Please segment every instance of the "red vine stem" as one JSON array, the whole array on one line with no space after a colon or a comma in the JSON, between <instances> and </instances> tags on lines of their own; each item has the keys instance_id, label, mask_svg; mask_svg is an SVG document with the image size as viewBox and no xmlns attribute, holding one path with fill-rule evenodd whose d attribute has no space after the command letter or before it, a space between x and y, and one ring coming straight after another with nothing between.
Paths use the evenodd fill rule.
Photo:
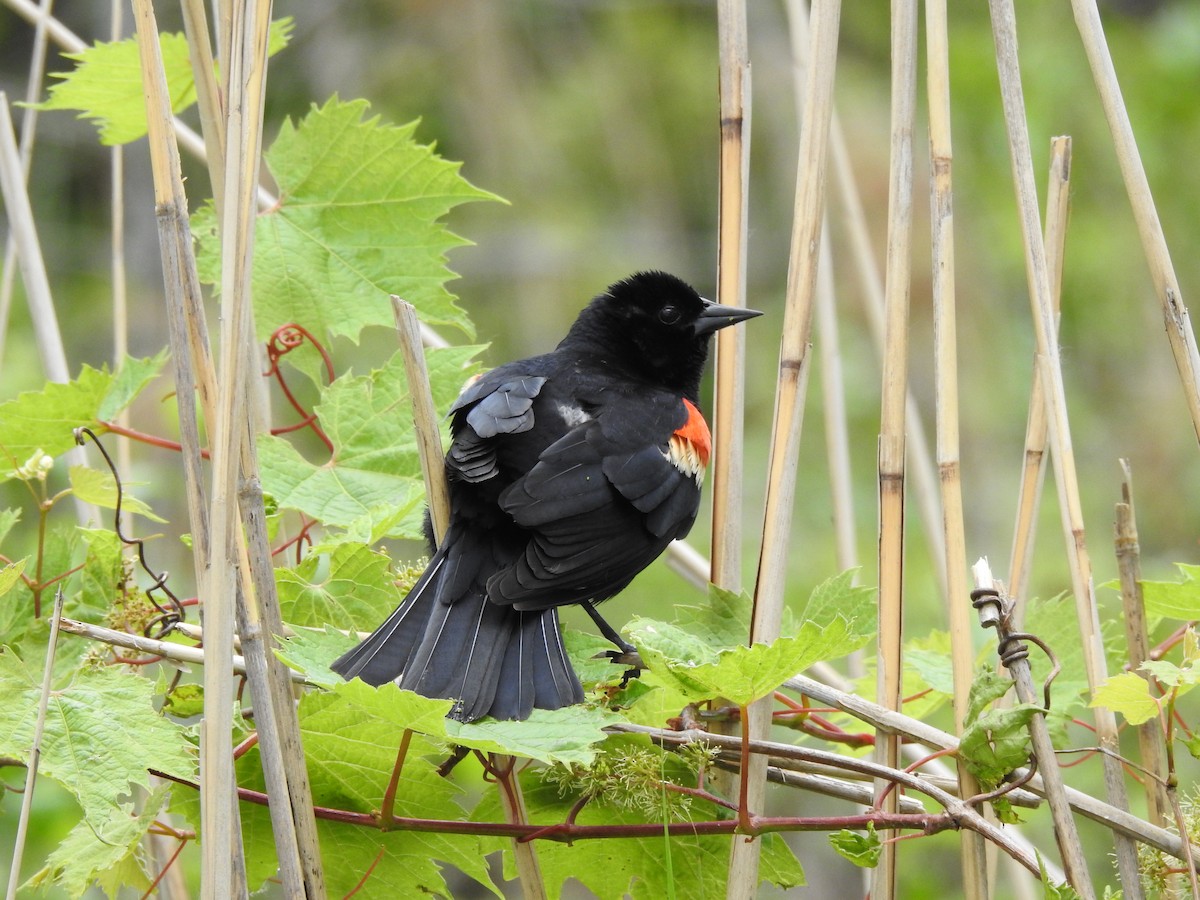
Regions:
<instances>
[{"instance_id":1,"label":"red vine stem","mask_svg":"<svg viewBox=\"0 0 1200 900\"><path fill-rule=\"evenodd\" d=\"M665 823L658 822L617 825L584 825L561 823L553 826L396 817L384 825L378 815L314 806L316 818L378 829L417 831L437 833L551 840L566 843L582 839L607 839L637 837L661 837L665 831L672 836L696 836L747 833L754 835L784 831L827 831L864 829L871 823L878 829L913 829L932 834L959 827L950 813L872 813L827 817L754 817L748 833L737 819L710 821ZM241 800L265 806L269 801L266 793L238 787L238 795ZM199 785L181 777L151 769L151 773L168 780L198 790Z\"/></svg>"}]
</instances>

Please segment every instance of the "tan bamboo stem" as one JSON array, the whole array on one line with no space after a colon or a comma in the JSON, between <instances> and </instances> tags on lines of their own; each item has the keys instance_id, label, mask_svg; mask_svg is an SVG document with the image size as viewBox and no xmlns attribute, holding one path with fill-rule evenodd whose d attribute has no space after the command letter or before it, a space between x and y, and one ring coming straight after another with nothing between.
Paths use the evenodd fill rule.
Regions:
<instances>
[{"instance_id":1,"label":"tan bamboo stem","mask_svg":"<svg viewBox=\"0 0 1200 900\"><path fill-rule=\"evenodd\" d=\"M239 559L237 481L247 410L246 345L252 338L250 326L250 281L258 165L261 153L262 104L266 69L266 44L271 2L240 2L232 3L232 37L224 63L229 87L227 96L225 205L222 218L221 332L216 421L209 424L212 431L212 489L210 498L211 562L202 585L208 651L219 661L232 656L233 610ZM233 839L231 814L226 810L234 802L231 735L231 709L232 685L227 664L205 668L205 720L202 732L202 822L204 866L202 873L202 895L213 899L226 895L233 881L228 857Z\"/></svg>"},{"instance_id":2,"label":"tan bamboo stem","mask_svg":"<svg viewBox=\"0 0 1200 900\"><path fill-rule=\"evenodd\" d=\"M746 275L745 258L748 224L750 133L750 77L745 0L718 0L720 135L717 302L732 306L746 307ZM744 376L746 330L740 327L717 331L713 431L714 451L712 491L712 583L729 590L741 589L741 573Z\"/></svg>"},{"instance_id":3,"label":"tan bamboo stem","mask_svg":"<svg viewBox=\"0 0 1200 900\"><path fill-rule=\"evenodd\" d=\"M962 734L974 675L974 630L968 606L961 600L969 594L968 588L959 439L958 372L954 250L954 226L949 68L949 43L945 0L927 0L925 6L931 178L932 278L936 396L936 449L941 486L946 558L945 578L947 587L954 694L955 731ZM971 900L984 900L988 895L985 841L976 833L963 833L960 850L965 896ZM961 764L958 768L959 790L964 797L980 793L979 781Z\"/></svg>"},{"instance_id":4,"label":"tan bamboo stem","mask_svg":"<svg viewBox=\"0 0 1200 900\"><path fill-rule=\"evenodd\" d=\"M900 710L902 702L903 579L905 451L909 298L911 269L912 184L913 166L912 132L915 115L917 42L916 3L911 0L893 0L891 7L892 62L891 123L891 147L885 287L885 331L880 433L878 447L879 509L878 555L879 593L877 652L877 698L885 707ZM888 839L896 834L884 832L884 849L873 875L872 896L884 900L896 896L896 844ZM879 764L892 768L899 767L901 743L896 735L884 733L877 736L875 758ZM896 811L894 791L889 793L881 808L886 812ZM877 793L887 786L880 781Z\"/></svg>"},{"instance_id":5,"label":"tan bamboo stem","mask_svg":"<svg viewBox=\"0 0 1200 900\"><path fill-rule=\"evenodd\" d=\"M1018 624L1023 620L1024 602L1028 594L1037 518L1044 480L1048 425L1045 392L1040 371L1035 359L1031 382L1031 391L1024 446L1024 463L1018 496L1017 513L1008 581L1016 603L1015 617ZM1061 299L1061 286L1069 203L1071 137L1061 136L1052 139L1050 168L1044 242L1056 328Z\"/></svg>"},{"instance_id":6,"label":"tan bamboo stem","mask_svg":"<svg viewBox=\"0 0 1200 900\"><path fill-rule=\"evenodd\" d=\"M1122 94L1095 0L1072 0L1071 4L1076 22L1110 128L1119 165L1164 317L1164 323L1195 432L1200 439L1200 356L1190 318L1176 275Z\"/></svg>"},{"instance_id":7,"label":"tan bamboo stem","mask_svg":"<svg viewBox=\"0 0 1200 900\"><path fill-rule=\"evenodd\" d=\"M1128 459L1122 459L1122 499L1115 507L1114 543L1122 594L1123 620L1128 648L1130 670L1151 681L1150 676L1139 668L1150 657L1148 636L1141 581L1140 548L1133 499L1132 471ZM1163 783L1157 779L1165 776L1168 770L1162 725L1156 717L1136 727L1142 765L1157 778L1146 779L1144 786L1149 820L1157 826L1165 826L1170 816L1170 806Z\"/></svg>"},{"instance_id":8,"label":"tan bamboo stem","mask_svg":"<svg viewBox=\"0 0 1200 900\"><path fill-rule=\"evenodd\" d=\"M752 642L770 642L779 636L783 606L797 463L809 367L809 344L824 206L825 170L840 17L840 0L820 0L812 6L809 76L805 85L805 114L801 129L797 180L776 402L769 463L762 547L757 571L751 632ZM739 800L740 807L752 816L764 807L766 762L753 756L748 770L744 775L745 793ZM767 697L748 708L748 721L743 723L744 733L757 740L769 734L772 698ZM738 884L747 884L746 876Z\"/></svg>"}]
</instances>

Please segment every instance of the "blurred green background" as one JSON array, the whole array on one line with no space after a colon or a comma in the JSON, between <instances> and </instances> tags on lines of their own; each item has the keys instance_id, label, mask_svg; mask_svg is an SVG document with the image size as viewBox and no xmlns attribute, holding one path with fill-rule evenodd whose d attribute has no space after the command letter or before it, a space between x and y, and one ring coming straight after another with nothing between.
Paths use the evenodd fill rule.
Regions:
<instances>
[{"instance_id":1,"label":"blurred green background","mask_svg":"<svg viewBox=\"0 0 1200 900\"><path fill-rule=\"evenodd\" d=\"M496 363L550 348L586 300L612 281L640 268L662 268L684 277L710 297L715 289L717 192L716 12L714 2L630 0L365 0L357 3L275 4L276 14L296 17L294 42L272 62L266 115L268 142L281 123L333 95L364 98L389 122L423 119L417 135L463 165L465 177L511 204L471 204L452 213L451 228L475 243L450 256L461 280L452 284ZM1173 561L1196 561L1200 524L1197 449L1105 122L1067 3L1018 3L1025 92L1039 188L1044 193L1050 136L1071 134L1075 147L1060 340L1087 528L1097 585L1116 576L1111 547L1112 504L1119 499L1119 457L1131 459L1146 577L1174 579ZM998 574L1007 571L1032 363L1033 335L987 9L983 3L950 5L963 486L969 558L987 554ZM772 408L798 142L792 53L784 3L755 0L748 5L753 87L748 303L769 315L750 324L747 427L746 586L751 588ZM1185 299L1195 307L1200 278L1196 217L1200 187L1200 5L1193 0L1125 0L1100 4L1110 43ZM42 115L31 181L34 205L72 370L112 360L109 266L109 161L91 126L60 113ZM888 178L889 5L873 0L844 8L836 87L838 107L882 267ZM862 582L874 583L879 367L836 206L831 215L840 322L839 349L845 369ZM797 601L836 570L819 376L813 367L793 531L792 594ZM126 149L132 352L147 356L165 345L160 271L145 141ZM924 95L920 87L910 378L932 441L933 380ZM915 508L909 505L909 629L913 637L944 625L945 617ZM5 340L0 399L40 385L43 379L19 291ZM1051 476L1047 481L1032 593L1048 597L1070 588ZM140 447L133 450L141 495L171 520L182 521L180 480L171 457ZM6 7L0 10L0 87L14 100L24 96L32 28ZM615 623L666 598L692 599L660 564L611 605ZM381 331L360 345L334 344L337 367L364 372L391 354L393 337ZM63 4L61 19L88 41L110 35L107 4ZM143 430L169 431L164 389L134 412ZM802 854L815 885L823 868L844 887L855 875L823 849L819 864ZM202 166L185 160L193 206L210 193ZM162 4L160 26L179 31L177 8ZM937 839L951 867L956 837ZM927 896L919 873L905 896ZM1108 840L1085 832L1102 856ZM169 557L175 542L161 541L155 551ZM1098 591L1110 610L1116 595ZM54 54L50 71L68 67Z\"/></svg>"}]
</instances>

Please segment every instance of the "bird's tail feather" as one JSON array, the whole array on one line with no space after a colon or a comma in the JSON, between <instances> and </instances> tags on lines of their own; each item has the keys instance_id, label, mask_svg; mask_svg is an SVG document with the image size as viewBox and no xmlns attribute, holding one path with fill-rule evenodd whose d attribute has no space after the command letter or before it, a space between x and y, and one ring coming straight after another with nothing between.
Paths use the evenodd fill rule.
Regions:
<instances>
[{"instance_id":1,"label":"bird's tail feather","mask_svg":"<svg viewBox=\"0 0 1200 900\"><path fill-rule=\"evenodd\" d=\"M400 687L431 697L455 699L452 717L466 722L488 715L501 719L525 719L534 707L553 709L583 701L583 691L564 650L556 609L524 612L488 601L485 584L494 571L495 554L491 546L472 545L472 536L451 532L404 602L373 634L333 663L330 668L348 680L357 676L373 686L396 680Z\"/></svg>"}]
</instances>

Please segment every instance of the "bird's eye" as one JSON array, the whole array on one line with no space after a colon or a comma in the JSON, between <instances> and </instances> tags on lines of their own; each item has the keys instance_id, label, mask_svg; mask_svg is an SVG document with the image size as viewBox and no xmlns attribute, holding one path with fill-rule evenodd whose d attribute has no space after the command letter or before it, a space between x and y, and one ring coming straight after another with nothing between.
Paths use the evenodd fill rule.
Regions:
<instances>
[{"instance_id":1,"label":"bird's eye","mask_svg":"<svg viewBox=\"0 0 1200 900\"><path fill-rule=\"evenodd\" d=\"M662 307L659 312L658 316L661 322L670 325L678 322L682 314L680 309L673 305L669 304Z\"/></svg>"}]
</instances>

